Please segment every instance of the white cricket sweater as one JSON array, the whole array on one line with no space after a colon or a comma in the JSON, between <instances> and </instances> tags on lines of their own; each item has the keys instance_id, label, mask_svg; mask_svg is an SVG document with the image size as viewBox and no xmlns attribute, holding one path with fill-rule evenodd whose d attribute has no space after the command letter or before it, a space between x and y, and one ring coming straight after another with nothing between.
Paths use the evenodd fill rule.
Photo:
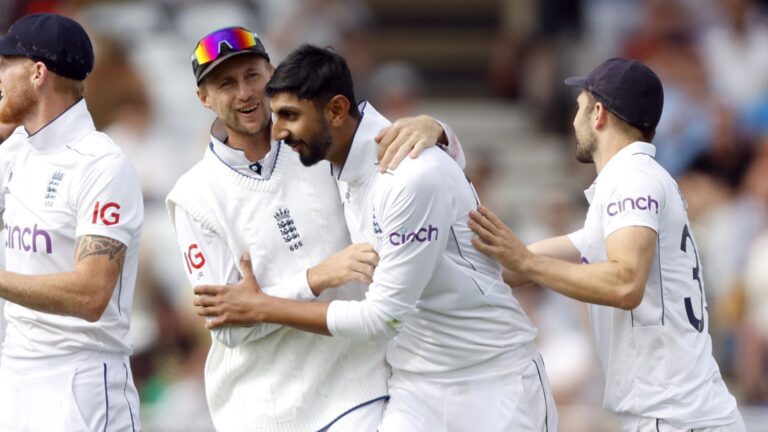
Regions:
<instances>
[{"instance_id":1,"label":"white cricket sweater","mask_svg":"<svg viewBox=\"0 0 768 432\"><path fill-rule=\"evenodd\" d=\"M283 327L229 349L214 337L205 368L206 394L215 425L221 431L306 431L320 429L351 408L387 394L386 381L390 373L384 359L384 344L328 337ZM261 286L273 286L318 263L350 243L337 188L327 163L308 168L302 166L296 154L281 144L273 142L273 151L277 152L271 174L260 178L247 176L226 164L209 148L202 160L182 176L167 198L172 222L177 205L208 230L217 233L229 246L230 251L236 259L246 250L250 253L255 274ZM365 291L358 283L323 292L319 299L362 299Z\"/></svg>"}]
</instances>

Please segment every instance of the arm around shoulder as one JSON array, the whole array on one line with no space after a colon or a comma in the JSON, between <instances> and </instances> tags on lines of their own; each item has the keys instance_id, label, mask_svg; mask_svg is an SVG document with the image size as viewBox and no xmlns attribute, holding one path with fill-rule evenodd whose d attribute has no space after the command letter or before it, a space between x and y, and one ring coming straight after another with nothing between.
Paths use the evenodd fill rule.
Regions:
<instances>
[{"instance_id":1,"label":"arm around shoulder","mask_svg":"<svg viewBox=\"0 0 768 432\"><path fill-rule=\"evenodd\" d=\"M376 141L379 145L378 159L380 160L379 169L383 172L389 169L395 169L408 154L412 158L416 158L427 148L437 144L443 146L448 153L463 170L465 166L465 157L457 136L448 125L432 117L425 115L401 118L388 127L383 129L376 137Z\"/></svg>"}]
</instances>

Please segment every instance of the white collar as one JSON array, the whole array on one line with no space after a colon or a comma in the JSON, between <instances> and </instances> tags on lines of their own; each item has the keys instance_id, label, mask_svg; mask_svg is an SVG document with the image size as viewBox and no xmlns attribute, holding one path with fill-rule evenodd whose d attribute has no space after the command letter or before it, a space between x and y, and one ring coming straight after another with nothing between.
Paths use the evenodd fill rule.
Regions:
<instances>
[{"instance_id":1,"label":"white collar","mask_svg":"<svg viewBox=\"0 0 768 432\"><path fill-rule=\"evenodd\" d=\"M270 142L270 149L267 153L264 158L259 161L252 162L247 159L243 150L233 148L226 144L227 137L220 127L220 121L216 120L211 128L211 141L208 147L220 161L237 172L248 177L260 179L269 179L274 169L275 163L280 151L280 143L273 141Z\"/></svg>"},{"instance_id":2,"label":"white collar","mask_svg":"<svg viewBox=\"0 0 768 432\"><path fill-rule=\"evenodd\" d=\"M377 112L372 105L364 101L358 105L361 117L354 135L346 160L341 167L332 166L333 171L339 181L351 183L360 182L376 172L378 163L377 158L378 147L374 139L380 130L390 125L390 121Z\"/></svg>"},{"instance_id":3,"label":"white collar","mask_svg":"<svg viewBox=\"0 0 768 432\"><path fill-rule=\"evenodd\" d=\"M590 205L594 195L596 186L601 178L605 178L610 175L611 168L617 165L618 161L640 154L649 156L655 158L656 148L653 144L637 141L628 145L619 151L613 156L608 161L590 187L584 191L586 197Z\"/></svg>"},{"instance_id":4,"label":"white collar","mask_svg":"<svg viewBox=\"0 0 768 432\"><path fill-rule=\"evenodd\" d=\"M52 151L74 144L85 136L96 130L92 119L86 105L85 98L81 99L35 133L27 136L27 140L34 149L41 152Z\"/></svg>"}]
</instances>

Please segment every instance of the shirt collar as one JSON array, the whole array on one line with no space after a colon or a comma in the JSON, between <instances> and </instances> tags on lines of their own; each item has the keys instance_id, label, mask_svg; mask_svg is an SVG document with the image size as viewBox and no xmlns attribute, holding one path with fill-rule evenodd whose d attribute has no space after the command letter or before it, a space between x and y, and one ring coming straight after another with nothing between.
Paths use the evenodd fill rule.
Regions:
<instances>
[{"instance_id":1,"label":"shirt collar","mask_svg":"<svg viewBox=\"0 0 768 432\"><path fill-rule=\"evenodd\" d=\"M595 193L595 189L600 179L611 175L610 173L613 167L617 165L618 161L629 158L636 155L643 154L655 159L656 148L653 144L637 141L628 145L615 154L606 164L603 169L589 188L585 190L585 195L590 205Z\"/></svg>"},{"instance_id":2,"label":"shirt collar","mask_svg":"<svg viewBox=\"0 0 768 432\"><path fill-rule=\"evenodd\" d=\"M380 130L390 125L390 121L377 112L372 105L363 100L358 107L361 114L361 118L351 144L346 160L341 167L332 167L334 173L339 181L352 183L362 181L377 171L377 157L378 147L374 139Z\"/></svg>"},{"instance_id":3,"label":"shirt collar","mask_svg":"<svg viewBox=\"0 0 768 432\"><path fill-rule=\"evenodd\" d=\"M243 175L260 179L269 179L272 173L280 148L279 142L271 141L270 149L267 153L264 158L259 161L252 162L247 159L243 150L233 148L226 144L227 136L221 124L220 120L216 120L211 128L211 141L208 148L216 155L219 160L232 169Z\"/></svg>"},{"instance_id":4,"label":"shirt collar","mask_svg":"<svg viewBox=\"0 0 768 432\"><path fill-rule=\"evenodd\" d=\"M92 119L86 105L85 98L81 99L35 133L27 136L27 140L34 149L41 152L56 150L74 144L85 136L96 130Z\"/></svg>"}]
</instances>

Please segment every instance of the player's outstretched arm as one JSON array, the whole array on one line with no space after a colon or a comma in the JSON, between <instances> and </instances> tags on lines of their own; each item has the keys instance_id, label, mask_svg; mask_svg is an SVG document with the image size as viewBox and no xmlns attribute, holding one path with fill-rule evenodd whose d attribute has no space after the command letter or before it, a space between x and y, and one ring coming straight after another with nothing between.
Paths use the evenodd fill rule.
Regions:
<instances>
[{"instance_id":1,"label":"player's outstretched arm","mask_svg":"<svg viewBox=\"0 0 768 432\"><path fill-rule=\"evenodd\" d=\"M479 235L472 243L481 251L494 257L512 271L520 274L544 286L550 287L563 294L584 302L611 306L629 310L635 308L642 300L653 256L656 239L656 232L650 228L638 226L624 227L611 234L606 240L607 261L598 263L578 264L531 251L490 211L482 207L477 212L473 212L469 226Z\"/></svg>"},{"instance_id":2,"label":"player's outstretched arm","mask_svg":"<svg viewBox=\"0 0 768 432\"><path fill-rule=\"evenodd\" d=\"M401 118L380 131L374 140L379 144L378 151L379 169L381 173L389 169L395 169L408 154L412 158L416 158L425 149L438 143L448 146L448 153L463 169L464 165L464 155L459 141L454 132L446 125L427 115Z\"/></svg>"},{"instance_id":3,"label":"player's outstretched arm","mask_svg":"<svg viewBox=\"0 0 768 432\"><path fill-rule=\"evenodd\" d=\"M527 246L528 250L534 253L571 262L579 262L579 253L570 240L567 235L565 235L550 238L533 243ZM503 270L503 278L506 283L513 288L521 286L533 282L530 278L523 274L512 271L505 267ZM502 264L503 256L496 256L490 251L486 253L492 256Z\"/></svg>"},{"instance_id":4,"label":"player's outstretched arm","mask_svg":"<svg viewBox=\"0 0 768 432\"><path fill-rule=\"evenodd\" d=\"M126 246L119 241L107 237L95 235L84 235L77 239L74 271L44 275L25 275L9 272L0 272L0 296L13 303L42 312L79 317L93 323L100 319L111 297L125 260Z\"/></svg>"},{"instance_id":5,"label":"player's outstretched arm","mask_svg":"<svg viewBox=\"0 0 768 432\"><path fill-rule=\"evenodd\" d=\"M477 249L497 260L504 268L503 279L513 288L532 282L529 276L522 273L514 271L511 261L515 259L515 254L526 248L513 232L490 210L481 205L478 210L470 213L469 227L479 236L472 241ZM579 252L566 235L546 239L531 244L526 247L530 252L571 262L578 262L580 257Z\"/></svg>"},{"instance_id":6,"label":"player's outstretched arm","mask_svg":"<svg viewBox=\"0 0 768 432\"><path fill-rule=\"evenodd\" d=\"M541 285L548 286L568 296L585 302L610 306L628 310L636 308L642 301L652 261L658 234L653 229L642 226L632 226L617 230L606 239L606 261L597 263L574 264L535 254L531 254L519 263L519 269Z\"/></svg>"}]
</instances>

